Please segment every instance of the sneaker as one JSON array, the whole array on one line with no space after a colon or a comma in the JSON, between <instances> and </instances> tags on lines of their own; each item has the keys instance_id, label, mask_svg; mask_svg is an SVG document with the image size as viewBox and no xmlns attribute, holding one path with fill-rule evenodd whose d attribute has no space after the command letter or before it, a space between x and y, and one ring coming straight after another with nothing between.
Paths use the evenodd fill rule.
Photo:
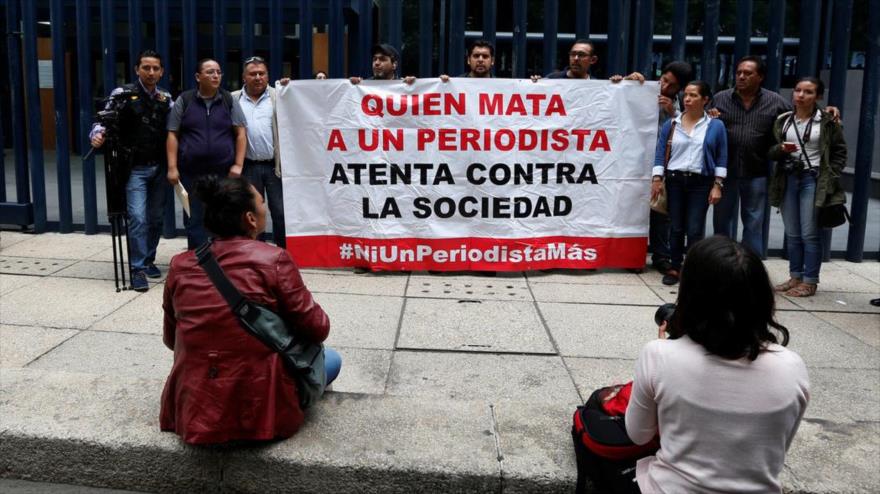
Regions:
<instances>
[{"instance_id":1,"label":"sneaker","mask_svg":"<svg viewBox=\"0 0 880 494\"><path fill-rule=\"evenodd\" d=\"M144 270L140 270L132 273L132 277L131 284L132 289L139 292L146 292L149 288L149 284Z\"/></svg>"},{"instance_id":2,"label":"sneaker","mask_svg":"<svg viewBox=\"0 0 880 494\"><path fill-rule=\"evenodd\" d=\"M679 272L674 269L669 269L662 279L662 283L665 285L670 286L677 284L679 281Z\"/></svg>"},{"instance_id":3,"label":"sneaker","mask_svg":"<svg viewBox=\"0 0 880 494\"><path fill-rule=\"evenodd\" d=\"M162 274L159 268L152 263L150 263L145 267L144 272L148 278L161 278Z\"/></svg>"}]
</instances>

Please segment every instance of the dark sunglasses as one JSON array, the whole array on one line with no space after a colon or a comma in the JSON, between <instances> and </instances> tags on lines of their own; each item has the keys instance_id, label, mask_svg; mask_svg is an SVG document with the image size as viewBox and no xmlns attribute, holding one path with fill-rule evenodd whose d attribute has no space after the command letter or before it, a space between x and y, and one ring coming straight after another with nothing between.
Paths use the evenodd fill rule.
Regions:
<instances>
[{"instance_id":1,"label":"dark sunglasses","mask_svg":"<svg viewBox=\"0 0 880 494\"><path fill-rule=\"evenodd\" d=\"M243 65L247 65L253 63L259 63L266 64L265 60L261 57L257 56L253 56L244 60Z\"/></svg>"}]
</instances>

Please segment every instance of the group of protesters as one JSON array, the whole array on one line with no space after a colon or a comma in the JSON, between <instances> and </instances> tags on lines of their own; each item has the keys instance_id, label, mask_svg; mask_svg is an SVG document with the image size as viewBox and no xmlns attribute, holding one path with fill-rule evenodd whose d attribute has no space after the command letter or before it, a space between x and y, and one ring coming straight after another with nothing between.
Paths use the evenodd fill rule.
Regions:
<instances>
[{"instance_id":1,"label":"group of protesters","mask_svg":"<svg viewBox=\"0 0 880 494\"><path fill-rule=\"evenodd\" d=\"M789 250L790 279L774 288L793 297L815 294L822 257L816 210L846 200L837 179L847 159L837 109L817 106L824 89L821 81L810 76L797 82L792 105L775 92L761 88L766 69L760 57L746 56L737 62L735 87L713 95L709 84L694 79L692 66L680 60L667 64L659 74L658 137L652 168L651 197L667 194L667 213L650 212L651 261L668 286L682 281L680 300L684 305L671 322L670 344L653 344L640 355L633 394L634 412L625 418L630 437L643 443L658 434L658 417L682 428L665 430L659 453L634 473L638 486L715 487L722 490L778 489L778 470L809 398L806 371L800 358L782 348L767 327L777 328L784 346L789 333L773 319L774 302L769 280L760 260L765 244L763 225L767 200L782 210ZM164 69L160 54L147 49L136 58L137 81L113 90L122 97L119 139L125 144L131 169L126 188L133 289L148 291L148 278L162 277L155 260L168 182L189 193L189 213L184 217L189 250L173 258L163 296L165 344L175 351L175 363L163 393L161 427L194 444L290 437L304 420L295 385L272 350L244 333L194 251L208 249L243 295L275 311L305 338L319 343L328 336L329 318L307 289L286 251L275 90L270 87L266 60L255 55L243 61L243 89L230 93L221 87L223 72L217 60L203 58L196 67L197 88L183 92L175 99L158 85ZM720 414L708 402L682 415L683 402L706 396L685 392L696 373L713 378L698 390L707 393L724 383L738 383L727 404L735 409L750 392L762 398L741 410L754 420L750 430L767 430L762 417L780 426L756 444L767 449L751 463L723 455L743 445L732 441L730 447L705 442L685 429L717 427L718 421L740 416L728 410ZM593 43L579 39L569 48L569 66L546 75L547 79L592 79L591 69L598 61ZM412 76L402 77L400 53L390 44L377 44L372 51L372 80L416 81ZM493 78L495 55L493 44L479 39L467 49L467 71L459 77ZM741 463L736 469L718 460L709 465L689 452L715 448L719 458ZM328 382L339 373L341 358L328 349L326 366ZM690 371L658 370L662 363L686 356ZM96 124L89 135L94 148L104 146L107 129ZM270 210L276 247L260 242ZM715 238L700 243L711 204ZM737 202L742 210L743 242L734 243ZM665 381L675 382L665 401L654 386ZM645 82L641 73L609 77L615 83L625 79ZM699 242L693 263L684 263L686 251ZM773 386L764 385L772 376L781 376ZM193 401L210 400L209 408Z\"/></svg>"}]
</instances>

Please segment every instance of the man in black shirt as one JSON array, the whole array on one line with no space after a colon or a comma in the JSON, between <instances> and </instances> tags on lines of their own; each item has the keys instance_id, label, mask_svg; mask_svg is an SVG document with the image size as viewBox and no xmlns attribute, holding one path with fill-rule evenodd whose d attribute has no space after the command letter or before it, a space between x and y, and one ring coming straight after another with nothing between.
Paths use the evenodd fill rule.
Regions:
<instances>
[{"instance_id":1,"label":"man in black shirt","mask_svg":"<svg viewBox=\"0 0 880 494\"><path fill-rule=\"evenodd\" d=\"M569 65L562 70L553 72L547 75L546 78L551 79L590 79L590 67L598 61L593 45L590 41L583 39L577 39L569 51Z\"/></svg>"}]
</instances>

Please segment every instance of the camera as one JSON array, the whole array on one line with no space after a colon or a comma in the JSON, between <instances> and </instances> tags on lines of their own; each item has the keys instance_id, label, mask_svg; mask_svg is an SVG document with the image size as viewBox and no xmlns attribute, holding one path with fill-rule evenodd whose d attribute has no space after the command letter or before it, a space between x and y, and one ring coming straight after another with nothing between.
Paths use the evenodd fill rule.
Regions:
<instances>
[{"instance_id":1,"label":"camera","mask_svg":"<svg viewBox=\"0 0 880 494\"><path fill-rule=\"evenodd\" d=\"M125 109L128 103L133 96L139 96L136 91L126 89L118 93L113 94L102 100L102 105L104 109L97 112L95 116L95 121L105 128L105 132L108 134L114 133L118 131L119 117L120 112Z\"/></svg>"},{"instance_id":2,"label":"camera","mask_svg":"<svg viewBox=\"0 0 880 494\"><path fill-rule=\"evenodd\" d=\"M654 319L657 326L661 326L664 322L668 322L672 319L676 306L676 305L672 303L667 303L658 307L657 311L655 313Z\"/></svg>"},{"instance_id":3,"label":"camera","mask_svg":"<svg viewBox=\"0 0 880 494\"><path fill-rule=\"evenodd\" d=\"M806 167L803 159L799 156L789 156L784 160L782 165L785 172L790 173L795 173L803 171Z\"/></svg>"}]
</instances>

